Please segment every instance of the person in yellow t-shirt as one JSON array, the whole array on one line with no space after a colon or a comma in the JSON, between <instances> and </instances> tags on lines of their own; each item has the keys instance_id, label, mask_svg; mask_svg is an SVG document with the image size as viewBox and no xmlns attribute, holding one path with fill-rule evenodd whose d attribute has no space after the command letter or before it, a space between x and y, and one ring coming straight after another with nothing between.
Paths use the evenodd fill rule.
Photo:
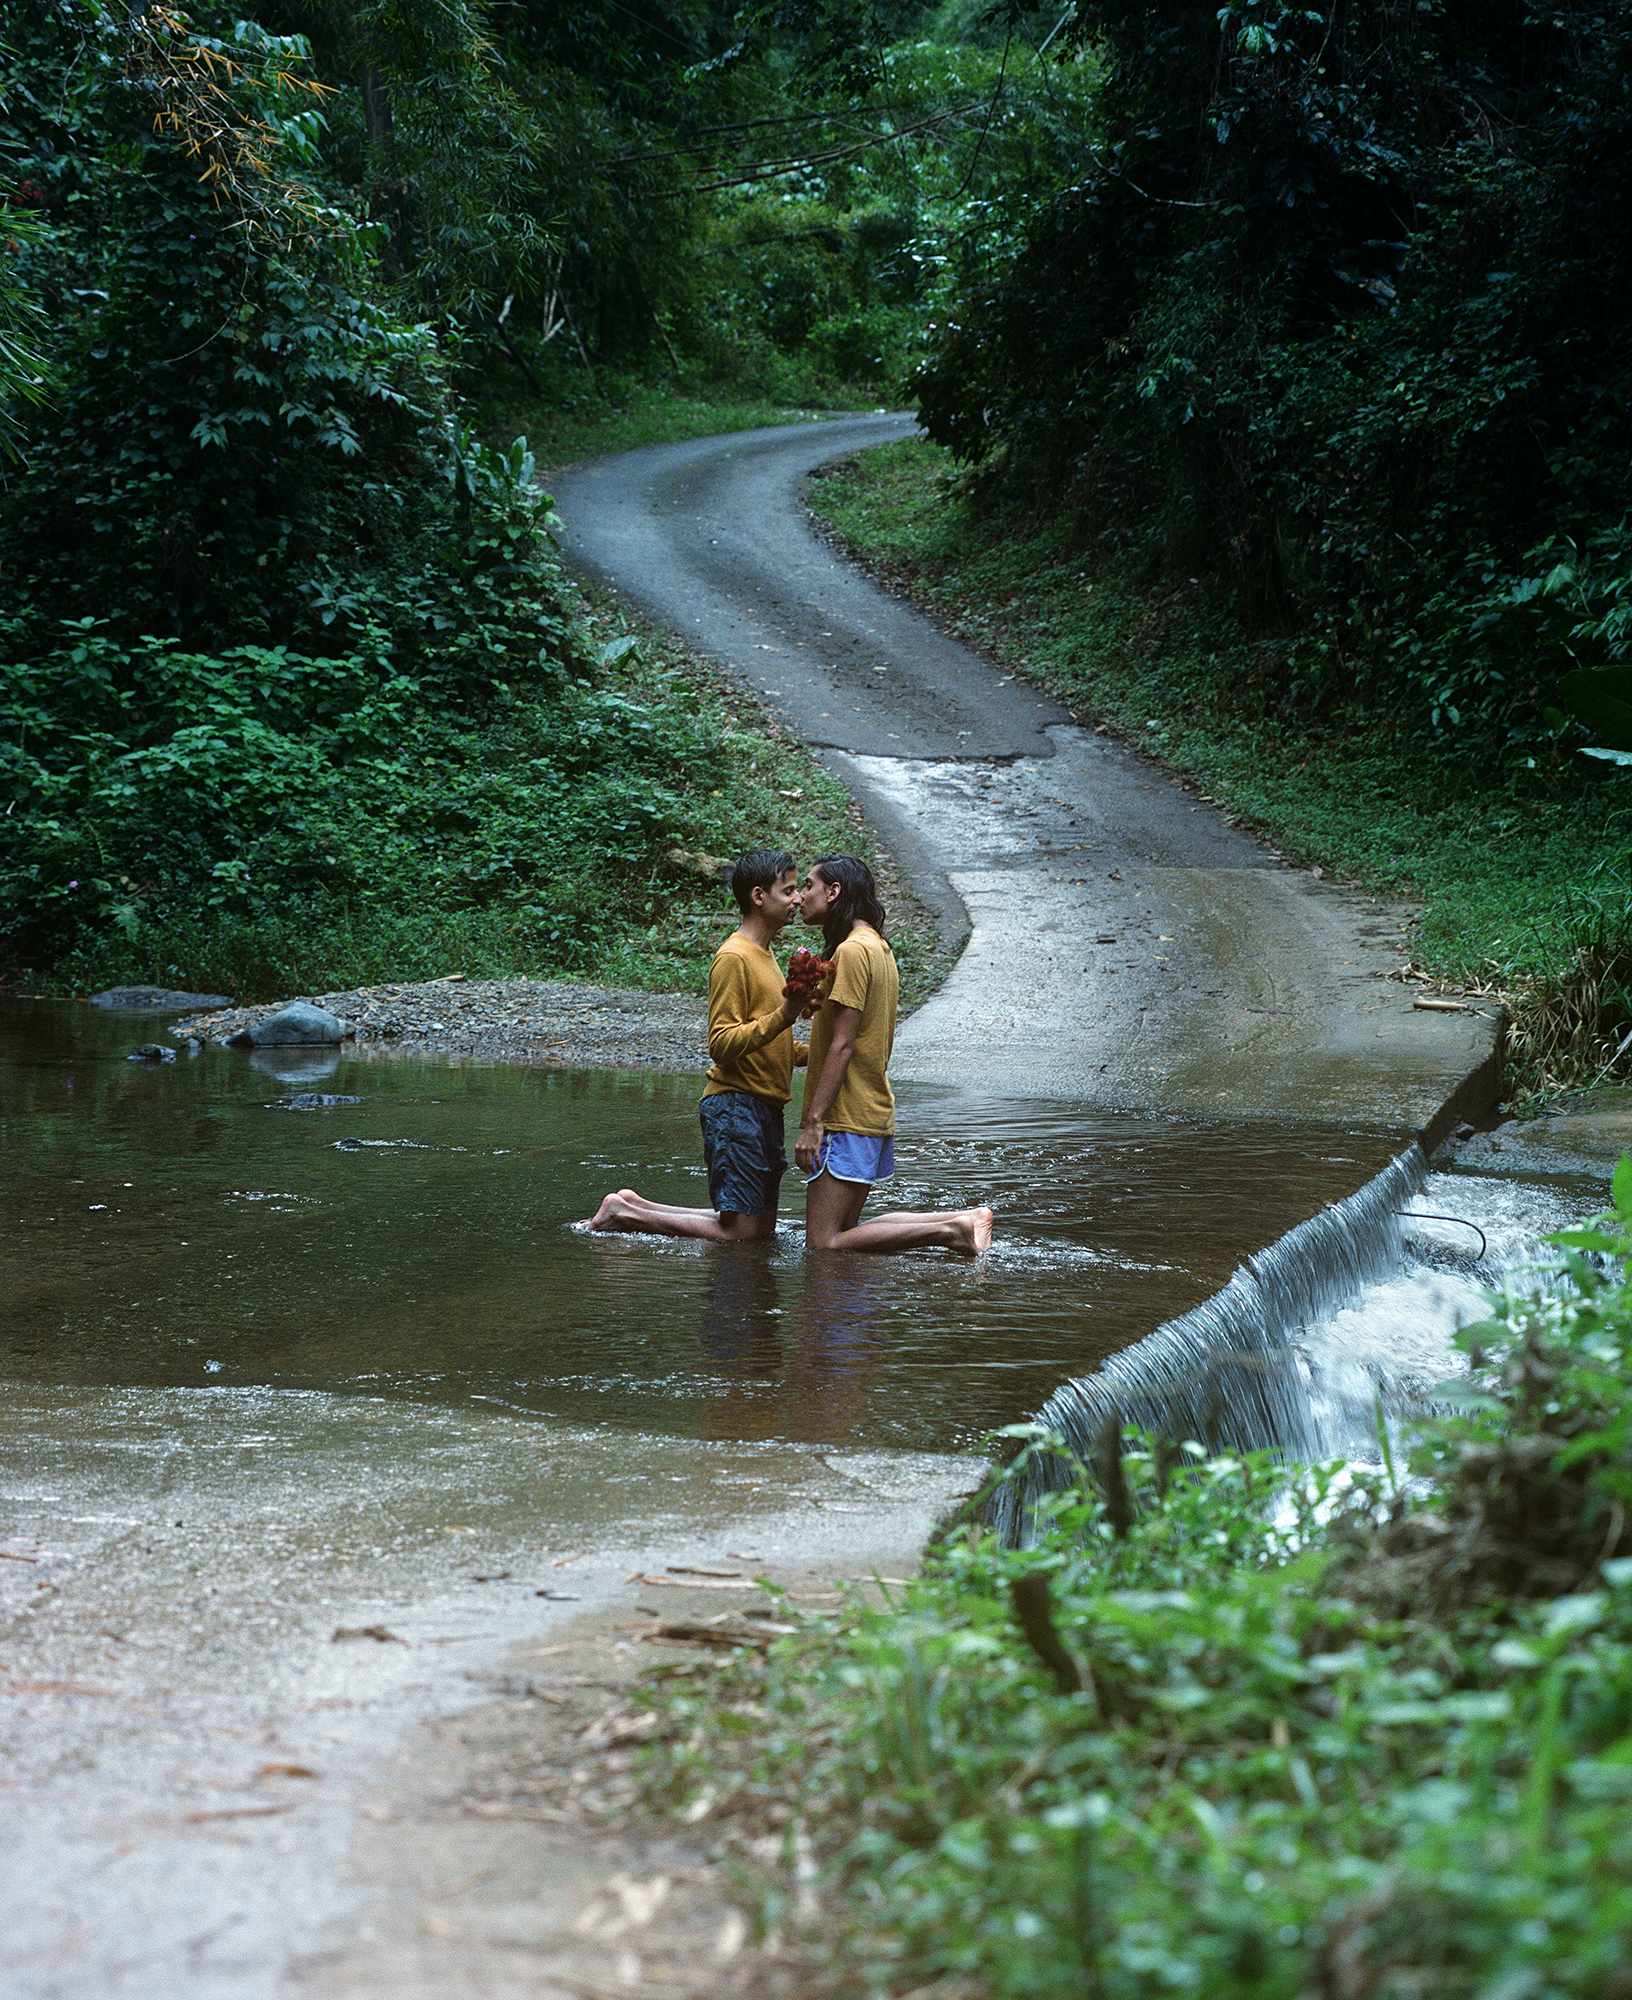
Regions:
<instances>
[{"instance_id":1,"label":"person in yellow t-shirt","mask_svg":"<svg viewBox=\"0 0 1632 2000\"><path fill-rule=\"evenodd\" d=\"M825 955L835 966L813 1023L795 1163L807 1178L806 1249L887 1252L939 1245L975 1254L990 1246L994 1211L986 1207L930 1212L891 1212L864 1223L859 1218L873 1184L893 1174L894 1099L887 1076L896 1020L898 981L895 959L884 935L885 916L870 870L858 856L825 856L809 870L800 900L803 922L823 929Z\"/></svg>"},{"instance_id":2,"label":"person in yellow t-shirt","mask_svg":"<svg viewBox=\"0 0 1632 2000\"><path fill-rule=\"evenodd\" d=\"M708 1041L711 1060L699 1109L711 1204L707 1209L658 1204L625 1187L604 1198L588 1229L683 1236L725 1244L764 1240L775 1233L781 1179L787 1170L782 1127L794 1069L807 1054L791 1033L803 1003L783 997L784 975L769 946L794 918L801 900L792 856L767 848L744 855L734 867L730 885L744 920L714 955L708 979Z\"/></svg>"}]
</instances>

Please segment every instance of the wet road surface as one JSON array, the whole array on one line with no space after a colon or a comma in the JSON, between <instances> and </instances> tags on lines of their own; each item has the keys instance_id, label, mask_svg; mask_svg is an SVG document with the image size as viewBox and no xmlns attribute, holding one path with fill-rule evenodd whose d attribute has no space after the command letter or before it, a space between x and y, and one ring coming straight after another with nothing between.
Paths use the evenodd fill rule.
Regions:
<instances>
[{"instance_id":1,"label":"wet road surface","mask_svg":"<svg viewBox=\"0 0 1632 2000\"><path fill-rule=\"evenodd\" d=\"M1363 1119L1435 1141L1457 1120L1494 1106L1496 1019L1417 1010L1409 989L1382 976L1397 960L1403 912L1292 870L1143 758L1094 734L1040 689L997 670L845 565L812 533L801 490L808 473L835 457L911 433L910 417L878 414L623 453L553 477L569 555L713 660L825 754L948 934L970 940L946 986L901 1030L892 1075L961 1087L1000 1075L1004 1091L1189 1116L1289 1120Z\"/></svg>"}]
</instances>

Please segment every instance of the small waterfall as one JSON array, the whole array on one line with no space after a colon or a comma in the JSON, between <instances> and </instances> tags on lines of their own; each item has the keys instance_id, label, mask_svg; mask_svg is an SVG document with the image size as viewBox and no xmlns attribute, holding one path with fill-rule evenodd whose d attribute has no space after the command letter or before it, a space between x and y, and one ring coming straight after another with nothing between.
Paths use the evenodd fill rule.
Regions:
<instances>
[{"instance_id":1,"label":"small waterfall","mask_svg":"<svg viewBox=\"0 0 1632 2000\"><path fill-rule=\"evenodd\" d=\"M1304 1330L1358 1300L1364 1288L1399 1275L1403 1259L1400 1210L1423 1188L1429 1168L1415 1142L1359 1191L1301 1224L1244 1264L1218 1294L1114 1356L1096 1374L1066 1382L1049 1398L1035 1421L1061 1436L1078 1459L1091 1460L1108 1425L1146 1430L1180 1440L1195 1439L1216 1450L1276 1449L1308 1457L1320 1456L1323 1439L1306 1361L1295 1343ZM1020 1492L1012 1482L999 1489L990 1506L991 1526L1011 1546L1024 1539L1032 1500L1069 1482L1065 1466L1046 1459L1033 1466Z\"/></svg>"}]
</instances>

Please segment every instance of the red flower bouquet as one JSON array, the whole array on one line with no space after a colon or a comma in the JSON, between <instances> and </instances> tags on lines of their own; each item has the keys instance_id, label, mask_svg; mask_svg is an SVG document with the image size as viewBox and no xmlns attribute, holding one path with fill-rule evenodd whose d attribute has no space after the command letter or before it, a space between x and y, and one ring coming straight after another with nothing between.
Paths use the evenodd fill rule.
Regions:
<instances>
[{"instance_id":1,"label":"red flower bouquet","mask_svg":"<svg viewBox=\"0 0 1632 2000\"><path fill-rule=\"evenodd\" d=\"M835 969L834 963L802 947L794 951L789 962L786 982L783 989L783 998L798 1001L802 1012L808 1015L820 1004L820 987Z\"/></svg>"}]
</instances>

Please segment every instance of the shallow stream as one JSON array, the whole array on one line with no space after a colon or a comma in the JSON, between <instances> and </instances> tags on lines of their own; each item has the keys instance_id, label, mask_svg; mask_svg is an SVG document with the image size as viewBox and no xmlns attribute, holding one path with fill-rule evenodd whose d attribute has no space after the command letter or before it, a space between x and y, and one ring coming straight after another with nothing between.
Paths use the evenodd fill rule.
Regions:
<instances>
[{"instance_id":1,"label":"shallow stream","mask_svg":"<svg viewBox=\"0 0 1632 2000\"><path fill-rule=\"evenodd\" d=\"M570 1229L608 1187L629 1183L662 1200L705 1202L692 1078L471 1066L307 1052L247 1057L217 1049L162 1065L128 1062L130 1049L160 1025L40 1002L0 1013L9 1216L0 1273L11 1306L0 1334L0 1374L33 1385L311 1389L471 1405L676 1436L949 1450L1035 1410L1055 1385L1216 1290L1241 1258L1370 1177L1393 1151L1387 1134L1190 1126L911 1087L903 1091L897 1179L881 1197L911 1208L987 1201L999 1211L997 1248L978 1268L946 1253L804 1260L797 1188L785 1184L783 1233L774 1248L728 1251L649 1238L589 1238ZM318 1095L358 1100L324 1107L290 1102Z\"/></svg>"},{"instance_id":2,"label":"shallow stream","mask_svg":"<svg viewBox=\"0 0 1632 2000\"><path fill-rule=\"evenodd\" d=\"M775 1246L728 1251L643 1237L588 1237L571 1229L608 1187L629 1182L661 1200L704 1201L692 1078L377 1060L312 1050L245 1057L217 1049L161 1065L126 1060L154 1026L68 1004L21 1003L0 1012L8 1218L1 1258L0 1374L27 1386L284 1389L381 1396L702 1440L956 1451L1037 1410L1054 1388L1219 1290L1238 1263L1384 1167L1398 1142L1380 1131L1186 1125L908 1086L889 1206L991 1203L999 1215L995 1250L978 1266L944 1253L805 1260L793 1180ZM1454 1225L1414 1226L1399 1283L1344 1306L1316 1338L1328 1377L1357 1370L1408 1383L1445 1357L1445 1328L1477 1301L1471 1282L1526 1254L1527 1240L1601 1200L1602 1182L1585 1174L1513 1177L1440 1173L1415 1204L1482 1222L1493 1248L1475 1272L1476 1236Z\"/></svg>"}]
</instances>

